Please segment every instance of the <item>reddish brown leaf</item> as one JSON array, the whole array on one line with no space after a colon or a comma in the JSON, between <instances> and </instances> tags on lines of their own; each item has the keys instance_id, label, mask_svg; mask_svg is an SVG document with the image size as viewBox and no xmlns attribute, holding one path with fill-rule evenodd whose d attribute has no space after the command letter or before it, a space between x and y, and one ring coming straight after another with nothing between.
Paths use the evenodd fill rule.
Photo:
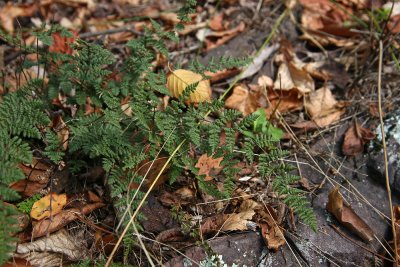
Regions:
<instances>
[{"instance_id":1,"label":"reddish brown leaf","mask_svg":"<svg viewBox=\"0 0 400 267\"><path fill-rule=\"evenodd\" d=\"M351 126L349 127L345 134L344 141L342 147L342 151L345 155L350 156L355 156L363 152L364 150L364 146L366 142L374 139L375 137L375 133L374 133L368 129L362 127L356 122Z\"/></svg>"},{"instance_id":2,"label":"reddish brown leaf","mask_svg":"<svg viewBox=\"0 0 400 267\"><path fill-rule=\"evenodd\" d=\"M300 93L296 90L283 91L268 89L267 95L269 102L269 106L265 110L267 116L271 116L274 112L278 111L283 114L284 113L303 109L303 99Z\"/></svg>"},{"instance_id":3,"label":"reddish brown leaf","mask_svg":"<svg viewBox=\"0 0 400 267\"><path fill-rule=\"evenodd\" d=\"M214 15L209 22L209 24L208 24L210 28L211 29L215 31L221 31L225 29L224 24L223 26L223 22L224 14L223 13L219 13L219 14Z\"/></svg>"},{"instance_id":4,"label":"reddish brown leaf","mask_svg":"<svg viewBox=\"0 0 400 267\"><path fill-rule=\"evenodd\" d=\"M206 154L203 154L198 160L198 161L194 167L199 168L199 175L206 175L205 180L205 181L209 181L213 179L212 175L216 175L217 174L222 170L222 166L220 166L220 164L223 159L223 157L215 158Z\"/></svg>"},{"instance_id":5,"label":"reddish brown leaf","mask_svg":"<svg viewBox=\"0 0 400 267\"><path fill-rule=\"evenodd\" d=\"M355 213L353 209L344 202L342 197L339 191L339 187L335 187L329 194L328 198L328 202L326 206L327 210L345 227L354 233L362 239L367 242L373 241L374 234L371 228Z\"/></svg>"},{"instance_id":6,"label":"reddish brown leaf","mask_svg":"<svg viewBox=\"0 0 400 267\"><path fill-rule=\"evenodd\" d=\"M24 196L28 196L29 197L39 192L47 186L49 179L53 172L53 167L45 164L41 162L34 160L30 166L19 164L19 168L24 172L26 179L13 183L10 187L20 193Z\"/></svg>"},{"instance_id":7,"label":"reddish brown leaf","mask_svg":"<svg viewBox=\"0 0 400 267\"><path fill-rule=\"evenodd\" d=\"M67 54L72 55L74 51L73 50L71 46L75 41L77 37L77 33L73 31L73 37L67 37L63 36L58 32L52 34L53 44L49 47L49 51L55 53Z\"/></svg>"}]
</instances>

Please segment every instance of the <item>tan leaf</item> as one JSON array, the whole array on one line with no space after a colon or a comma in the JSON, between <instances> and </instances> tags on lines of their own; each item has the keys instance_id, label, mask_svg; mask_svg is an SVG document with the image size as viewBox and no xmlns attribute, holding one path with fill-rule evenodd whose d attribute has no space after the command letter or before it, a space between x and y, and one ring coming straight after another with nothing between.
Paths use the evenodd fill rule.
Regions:
<instances>
[{"instance_id":1,"label":"tan leaf","mask_svg":"<svg viewBox=\"0 0 400 267\"><path fill-rule=\"evenodd\" d=\"M324 127L329 125L339 120L341 116L344 112L343 106L341 103L337 102L335 98L331 92L327 87L323 87L308 95L305 99L305 108L307 112L318 127Z\"/></svg>"},{"instance_id":2,"label":"tan leaf","mask_svg":"<svg viewBox=\"0 0 400 267\"><path fill-rule=\"evenodd\" d=\"M243 211L239 213L229 214L226 215L227 219L224 223L221 230L224 231L229 231L242 230L240 231L248 230L248 226L247 225L251 220L253 216L255 212L256 211L248 209L250 210Z\"/></svg>"},{"instance_id":3,"label":"tan leaf","mask_svg":"<svg viewBox=\"0 0 400 267\"><path fill-rule=\"evenodd\" d=\"M195 166L197 168L199 168L199 175L206 175L205 180L205 181L209 181L213 179L214 178L210 175L215 175L219 173L223 167L219 165L223 159L223 157L215 158L206 154L202 154L204 155L201 155L197 162Z\"/></svg>"},{"instance_id":4,"label":"tan leaf","mask_svg":"<svg viewBox=\"0 0 400 267\"><path fill-rule=\"evenodd\" d=\"M276 251L282 246L286 243L284 238L283 231L275 224L271 226L269 224L265 223L259 223L261 230L262 235L267 244L268 249L275 251Z\"/></svg>"},{"instance_id":5,"label":"tan leaf","mask_svg":"<svg viewBox=\"0 0 400 267\"><path fill-rule=\"evenodd\" d=\"M168 76L167 83L167 87L173 97L178 98L182 93L186 87L197 82L199 82L195 91L189 96L188 101L190 103L209 102L211 99L211 91L210 84L208 80L203 80L203 77L201 75L188 70L179 69L174 71Z\"/></svg>"},{"instance_id":6,"label":"tan leaf","mask_svg":"<svg viewBox=\"0 0 400 267\"><path fill-rule=\"evenodd\" d=\"M315 90L315 86L314 81L309 73L301 68L296 67L294 64L283 62L279 67L274 86L275 90L288 90L297 89L301 94L309 93Z\"/></svg>"},{"instance_id":7,"label":"tan leaf","mask_svg":"<svg viewBox=\"0 0 400 267\"><path fill-rule=\"evenodd\" d=\"M62 151L66 151L68 147L69 133L69 129L65 123L60 115L57 115L53 120L50 126L56 133L61 145L61 149Z\"/></svg>"},{"instance_id":8,"label":"tan leaf","mask_svg":"<svg viewBox=\"0 0 400 267\"><path fill-rule=\"evenodd\" d=\"M264 104L260 102L263 98L263 96L261 92L259 87L252 87L250 91L242 85L239 85L234 88L231 96L226 99L225 103L225 107L238 110L242 112L244 116L246 116L251 113L255 112L255 111Z\"/></svg>"},{"instance_id":9,"label":"tan leaf","mask_svg":"<svg viewBox=\"0 0 400 267\"><path fill-rule=\"evenodd\" d=\"M14 32L14 19L18 17L27 17L31 16L36 12L38 7L36 4L24 5L20 5L16 4L11 1L9 1L4 7L0 9L0 20L2 28L4 28L7 32L12 33Z\"/></svg>"},{"instance_id":10,"label":"tan leaf","mask_svg":"<svg viewBox=\"0 0 400 267\"><path fill-rule=\"evenodd\" d=\"M30 214L31 218L36 220L40 220L48 217L53 216L61 212L67 202L67 198L66 194L60 194L60 195L53 193L50 194L40 199L33 204Z\"/></svg>"},{"instance_id":11,"label":"tan leaf","mask_svg":"<svg viewBox=\"0 0 400 267\"><path fill-rule=\"evenodd\" d=\"M53 216L41 219L40 221L33 223L32 238L40 237L54 232L60 229L69 223L80 218L96 209L103 207L105 205L101 200L100 198L94 196L94 193L89 192L85 194L79 194L68 197L68 202L69 202L67 207L71 207L72 208L65 209Z\"/></svg>"},{"instance_id":12,"label":"tan leaf","mask_svg":"<svg viewBox=\"0 0 400 267\"><path fill-rule=\"evenodd\" d=\"M355 156L363 152L364 150L364 146L366 142L374 139L376 135L370 130L362 127L356 122L351 126L349 127L345 134L344 141L342 147L342 151L345 155L350 156Z\"/></svg>"},{"instance_id":13,"label":"tan leaf","mask_svg":"<svg viewBox=\"0 0 400 267\"><path fill-rule=\"evenodd\" d=\"M374 234L371 228L355 213L353 209L344 202L342 197L339 191L339 187L335 187L329 194L328 198L328 202L326 206L327 210L344 226L365 241L368 242L372 241L374 238Z\"/></svg>"},{"instance_id":14,"label":"tan leaf","mask_svg":"<svg viewBox=\"0 0 400 267\"><path fill-rule=\"evenodd\" d=\"M60 229L69 223L80 218L80 216L87 214L94 210L105 206L105 203L92 203L85 206L82 210L75 208L70 209L66 210L62 210L62 211L51 218L46 218L40 221L33 226L32 235L33 238L37 238L56 231Z\"/></svg>"}]
</instances>

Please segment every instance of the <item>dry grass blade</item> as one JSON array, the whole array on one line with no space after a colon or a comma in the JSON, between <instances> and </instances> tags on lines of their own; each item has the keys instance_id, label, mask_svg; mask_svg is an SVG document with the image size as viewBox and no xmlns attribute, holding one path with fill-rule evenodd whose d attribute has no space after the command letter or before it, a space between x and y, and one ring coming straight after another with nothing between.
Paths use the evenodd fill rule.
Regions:
<instances>
[{"instance_id":1,"label":"dry grass blade","mask_svg":"<svg viewBox=\"0 0 400 267\"><path fill-rule=\"evenodd\" d=\"M391 195L391 191L389 178L388 161L387 148L386 144L385 135L384 125L382 113L381 85L382 77L382 72L383 50L383 44L381 39L379 45L379 64L378 69L379 67L378 74L378 108L380 124L382 139L383 150L384 156L386 187L388 196L391 218L392 229L394 244L395 262L395 266L399 267L398 262L399 257L398 256L396 231L392 200Z\"/></svg>"}]
</instances>

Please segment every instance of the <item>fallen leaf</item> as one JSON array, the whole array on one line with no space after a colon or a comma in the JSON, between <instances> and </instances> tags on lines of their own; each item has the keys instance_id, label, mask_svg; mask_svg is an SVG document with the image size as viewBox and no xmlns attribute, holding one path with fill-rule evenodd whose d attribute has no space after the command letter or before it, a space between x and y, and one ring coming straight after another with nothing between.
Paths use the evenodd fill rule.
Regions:
<instances>
[{"instance_id":1,"label":"fallen leaf","mask_svg":"<svg viewBox=\"0 0 400 267\"><path fill-rule=\"evenodd\" d=\"M50 193L49 195L43 197L34 203L31 210L30 215L32 219L39 220L52 216L53 216L61 212L67 202L67 198L66 194L61 194L59 195L54 193Z\"/></svg>"},{"instance_id":2,"label":"fallen leaf","mask_svg":"<svg viewBox=\"0 0 400 267\"><path fill-rule=\"evenodd\" d=\"M323 45L334 44L338 46L344 46L353 45L354 43L342 38L343 37L352 37L356 35L356 33L352 32L348 26L348 22L351 21L351 17L354 13L351 7L338 3L327 0L300 0L299 2L303 7L303 11L301 17L301 23L307 33L302 37L312 41L317 41Z\"/></svg>"},{"instance_id":3,"label":"fallen leaf","mask_svg":"<svg viewBox=\"0 0 400 267\"><path fill-rule=\"evenodd\" d=\"M61 149L62 151L66 151L68 147L69 133L69 129L65 123L60 115L57 115L53 120L50 126L50 128L52 128L55 133L56 131L57 136L59 140L62 145Z\"/></svg>"},{"instance_id":4,"label":"fallen leaf","mask_svg":"<svg viewBox=\"0 0 400 267\"><path fill-rule=\"evenodd\" d=\"M237 213L224 215L227 217L227 218L223 225L221 229L223 231L234 231L238 230L241 231L248 230L248 224L251 220L256 211L249 209L248 210Z\"/></svg>"},{"instance_id":5,"label":"fallen leaf","mask_svg":"<svg viewBox=\"0 0 400 267\"><path fill-rule=\"evenodd\" d=\"M259 109L258 108L267 106L265 100L260 90L260 87L253 87L249 90L244 87L244 85L239 85L234 88L232 94L226 99L225 103L225 107L238 110L242 112L245 117ZM263 101L265 102L260 102Z\"/></svg>"},{"instance_id":6,"label":"fallen leaf","mask_svg":"<svg viewBox=\"0 0 400 267\"><path fill-rule=\"evenodd\" d=\"M219 13L215 15L210 19L208 25L213 31L221 31L225 29L224 25L223 24L224 15L223 13Z\"/></svg>"},{"instance_id":7,"label":"fallen leaf","mask_svg":"<svg viewBox=\"0 0 400 267\"><path fill-rule=\"evenodd\" d=\"M76 201L72 201L66 206L73 205L78 206L73 208L64 209L57 214L49 218L45 218L33 224L32 234L32 238L37 238L54 232L60 229L71 222L81 218L81 216L88 214L94 210L105 206L105 204L101 202L88 203L88 204L84 203L84 196L77 196ZM87 195L85 198L87 199Z\"/></svg>"},{"instance_id":8,"label":"fallen leaf","mask_svg":"<svg viewBox=\"0 0 400 267\"><path fill-rule=\"evenodd\" d=\"M72 47L71 46L75 41L77 37L77 33L74 31L72 32L73 36L71 37L61 36L60 32L54 33L53 32L52 37L53 41L52 44L49 48L49 52L65 54L72 55L74 51Z\"/></svg>"},{"instance_id":9,"label":"fallen leaf","mask_svg":"<svg viewBox=\"0 0 400 267\"><path fill-rule=\"evenodd\" d=\"M144 160L138 164L137 172L140 176L145 177L145 180L140 190L144 190L148 189L157 177L161 171L168 159L167 157L161 157L154 160ZM167 170L168 172L168 166L167 166L156 182L155 187L157 187L166 182L168 179ZM130 184L130 188L137 189L139 188L139 184L133 182Z\"/></svg>"},{"instance_id":10,"label":"fallen leaf","mask_svg":"<svg viewBox=\"0 0 400 267\"><path fill-rule=\"evenodd\" d=\"M18 166L23 172L26 178L23 180L18 181L10 185L10 187L23 195L29 197L40 192L40 191L46 187L49 181L50 177L54 173L54 168L50 165L44 163L35 159L34 158L32 164L28 165L20 164Z\"/></svg>"},{"instance_id":11,"label":"fallen leaf","mask_svg":"<svg viewBox=\"0 0 400 267\"><path fill-rule=\"evenodd\" d=\"M282 91L274 90L271 88L267 90L268 106L265 110L266 115L270 117L274 112L278 111L281 113L292 112L297 110L301 110L303 107L303 100L300 92L296 89L287 91Z\"/></svg>"},{"instance_id":12,"label":"fallen leaf","mask_svg":"<svg viewBox=\"0 0 400 267\"><path fill-rule=\"evenodd\" d=\"M14 19L18 17L28 17L33 16L33 15L37 10L38 6L35 4L25 4L25 5L13 3L12 1L7 3L5 6L0 9L0 20L2 28L4 28L7 32L12 33L14 32Z\"/></svg>"},{"instance_id":13,"label":"fallen leaf","mask_svg":"<svg viewBox=\"0 0 400 267\"><path fill-rule=\"evenodd\" d=\"M355 156L363 152L364 150L364 145L369 141L374 139L376 135L370 130L366 128L362 127L356 122L351 126L349 127L345 134L344 141L342 147L342 151L344 155L351 156Z\"/></svg>"},{"instance_id":14,"label":"fallen leaf","mask_svg":"<svg viewBox=\"0 0 400 267\"><path fill-rule=\"evenodd\" d=\"M204 155L201 155L197 162L195 166L196 168L200 168L198 174L201 175L206 175L205 180L205 181L209 181L213 179L212 175L216 175L217 174L222 170L222 166L220 166L220 164L223 159L223 157L215 158L212 157L214 156L209 156L206 154L202 154Z\"/></svg>"},{"instance_id":15,"label":"fallen leaf","mask_svg":"<svg viewBox=\"0 0 400 267\"><path fill-rule=\"evenodd\" d=\"M290 90L297 89L300 93L304 94L309 93L315 90L315 86L314 81L309 73L303 69L296 67L294 64L290 63L283 62L279 67L274 86L275 90Z\"/></svg>"},{"instance_id":16,"label":"fallen leaf","mask_svg":"<svg viewBox=\"0 0 400 267\"><path fill-rule=\"evenodd\" d=\"M374 234L371 228L355 213L353 209L344 202L342 197L339 191L339 187L338 186L329 193L328 198L328 202L326 206L327 210L344 226L354 233L366 242L371 242L374 238Z\"/></svg>"},{"instance_id":17,"label":"fallen leaf","mask_svg":"<svg viewBox=\"0 0 400 267\"><path fill-rule=\"evenodd\" d=\"M237 68L232 68L234 69L226 69L219 71L215 72L215 73L207 71L206 70L204 74L209 77L210 77L210 82L212 83L216 83L223 80L230 78L240 73L241 70Z\"/></svg>"},{"instance_id":18,"label":"fallen leaf","mask_svg":"<svg viewBox=\"0 0 400 267\"><path fill-rule=\"evenodd\" d=\"M206 45L206 51L208 51L223 44L227 42L236 36L240 33L244 31L245 27L245 26L244 22L240 22L239 25L232 29L221 31L213 31L209 29L201 29L196 33L196 37L197 37L199 41L204 42Z\"/></svg>"},{"instance_id":19,"label":"fallen leaf","mask_svg":"<svg viewBox=\"0 0 400 267\"><path fill-rule=\"evenodd\" d=\"M282 230L275 224L271 226L269 224L265 223L259 223L259 225L261 229L262 236L263 238L267 244L268 249L275 251L276 251L282 246L286 243L283 233L283 230Z\"/></svg>"},{"instance_id":20,"label":"fallen leaf","mask_svg":"<svg viewBox=\"0 0 400 267\"><path fill-rule=\"evenodd\" d=\"M182 93L186 87L192 84L199 82L194 92L191 93L188 99L189 104L190 103L209 102L211 99L211 90L209 81L203 79L202 75L195 73L191 71L182 69L174 70L168 77L167 82L167 87L173 97L178 98Z\"/></svg>"},{"instance_id":21,"label":"fallen leaf","mask_svg":"<svg viewBox=\"0 0 400 267\"><path fill-rule=\"evenodd\" d=\"M252 61L239 76L239 80L245 79L252 76L257 73L259 72L259 71L262 67L267 59L274 53L278 50L279 46L279 44L273 44L275 45L267 46L261 50L261 52L257 55L255 57Z\"/></svg>"},{"instance_id":22,"label":"fallen leaf","mask_svg":"<svg viewBox=\"0 0 400 267\"><path fill-rule=\"evenodd\" d=\"M310 117L311 117L312 121L307 121L301 122L291 125L296 128L315 129L319 127L325 127L339 120L341 116L345 111L344 107L346 103L336 101L336 100L331 92L327 87L323 87L311 93L305 97L305 108Z\"/></svg>"},{"instance_id":23,"label":"fallen leaf","mask_svg":"<svg viewBox=\"0 0 400 267\"><path fill-rule=\"evenodd\" d=\"M85 241L83 235L71 236L66 230L63 229L47 237L44 237L34 241L30 241L22 244L18 244L16 252L17 256L25 259L35 266L54 266L49 263L56 261L61 264L64 261L78 261L87 255L88 251L85 245Z\"/></svg>"}]
</instances>

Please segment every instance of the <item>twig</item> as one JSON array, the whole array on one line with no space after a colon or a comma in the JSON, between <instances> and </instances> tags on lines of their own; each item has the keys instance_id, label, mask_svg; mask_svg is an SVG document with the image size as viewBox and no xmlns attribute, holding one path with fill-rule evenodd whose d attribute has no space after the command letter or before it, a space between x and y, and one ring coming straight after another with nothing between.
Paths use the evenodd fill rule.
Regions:
<instances>
[{"instance_id":1,"label":"twig","mask_svg":"<svg viewBox=\"0 0 400 267\"><path fill-rule=\"evenodd\" d=\"M136 35L142 35L144 34L135 30L130 26L123 26L121 27L115 28L101 31L93 32L89 32L83 33L79 35L79 38L83 39L86 38L94 37L104 35L109 35L122 32L130 32L135 34Z\"/></svg>"},{"instance_id":2,"label":"twig","mask_svg":"<svg viewBox=\"0 0 400 267\"><path fill-rule=\"evenodd\" d=\"M391 191L389 178L388 165L387 147L386 145L384 125L383 121L381 92L382 72L383 48L382 39L379 42L379 63L378 67L379 71L378 72L378 108L380 124L381 128L382 140L384 159L385 168L386 188L387 190L390 209L392 229L393 236L394 242L395 266L399 267L398 266L397 243L397 238L395 224L395 220L394 216L392 200L391 195Z\"/></svg>"}]
</instances>

